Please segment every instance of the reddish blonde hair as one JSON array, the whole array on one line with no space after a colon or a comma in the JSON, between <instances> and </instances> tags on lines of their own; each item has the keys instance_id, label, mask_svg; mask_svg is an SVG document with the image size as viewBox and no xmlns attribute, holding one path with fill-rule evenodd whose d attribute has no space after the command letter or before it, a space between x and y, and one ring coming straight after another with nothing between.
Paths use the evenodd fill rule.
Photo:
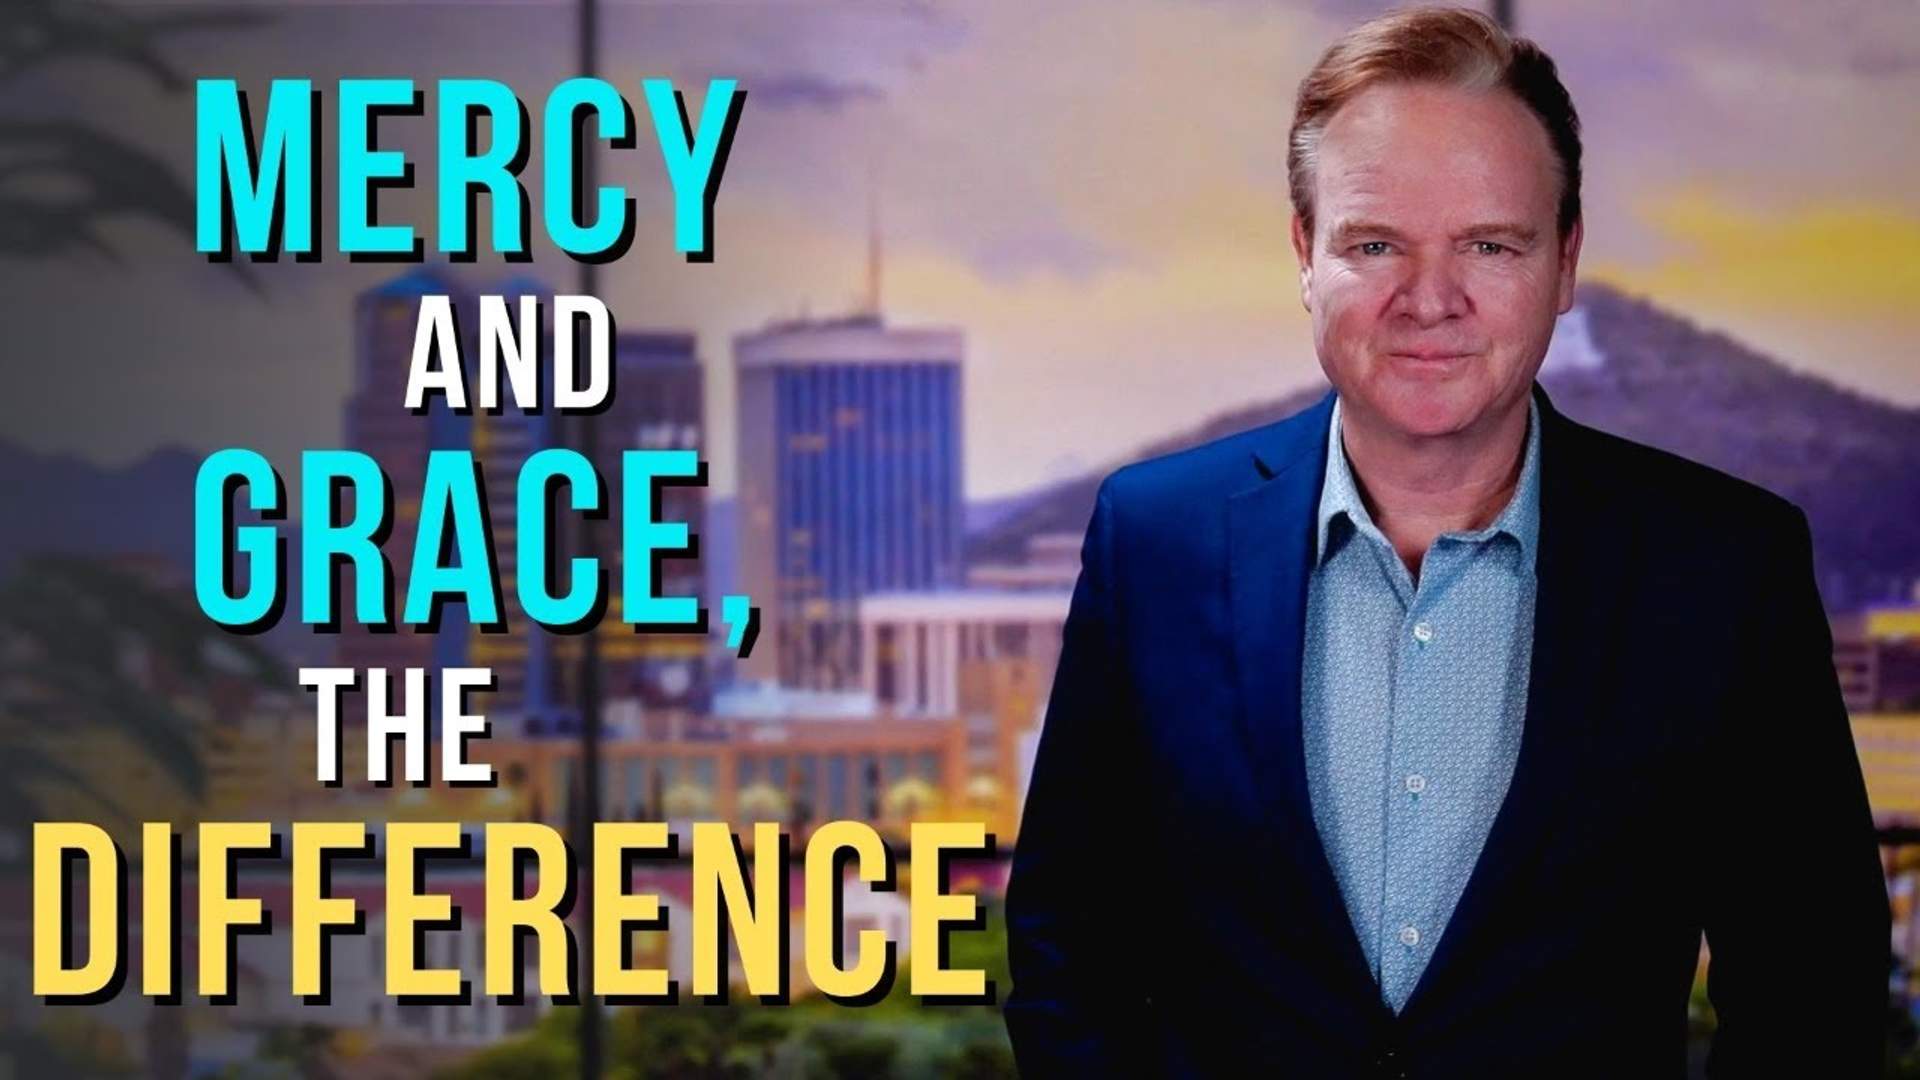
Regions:
<instances>
[{"instance_id":1,"label":"reddish blonde hair","mask_svg":"<svg viewBox=\"0 0 1920 1080\"><path fill-rule=\"evenodd\" d=\"M1324 128L1341 106L1371 86L1386 83L1433 83L1475 90L1505 89L1515 95L1543 124L1558 162L1562 186L1558 210L1558 230L1564 238L1580 214L1580 140L1578 115L1550 57L1531 40L1510 35L1485 14L1465 8L1419 7L1392 12L1356 27L1328 49L1300 84L1289 142L1288 166L1291 201L1310 236L1314 225L1314 170L1318 143Z\"/></svg>"}]
</instances>

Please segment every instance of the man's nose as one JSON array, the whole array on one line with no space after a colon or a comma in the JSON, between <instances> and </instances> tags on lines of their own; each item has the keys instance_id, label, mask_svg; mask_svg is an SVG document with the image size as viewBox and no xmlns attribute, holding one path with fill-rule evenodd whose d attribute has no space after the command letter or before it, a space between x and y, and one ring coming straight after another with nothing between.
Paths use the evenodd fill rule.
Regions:
<instances>
[{"instance_id":1,"label":"man's nose","mask_svg":"<svg viewBox=\"0 0 1920 1080\"><path fill-rule=\"evenodd\" d=\"M1422 326L1431 326L1451 318L1466 315L1470 308L1469 298L1461 283L1455 259L1448 255L1425 255L1407 260L1407 274L1396 297L1396 310Z\"/></svg>"}]
</instances>

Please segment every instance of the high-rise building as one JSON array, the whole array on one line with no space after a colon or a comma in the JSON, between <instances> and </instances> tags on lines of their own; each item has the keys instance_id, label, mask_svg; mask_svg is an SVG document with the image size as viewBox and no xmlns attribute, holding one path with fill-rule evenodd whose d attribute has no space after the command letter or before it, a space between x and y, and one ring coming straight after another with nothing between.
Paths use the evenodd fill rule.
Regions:
<instances>
[{"instance_id":1,"label":"high-rise building","mask_svg":"<svg viewBox=\"0 0 1920 1080\"><path fill-rule=\"evenodd\" d=\"M1891 711L1908 712L1920 710L1920 604L1876 607L1831 618L1834 663L1847 707L1854 714Z\"/></svg>"},{"instance_id":2,"label":"high-rise building","mask_svg":"<svg viewBox=\"0 0 1920 1080\"><path fill-rule=\"evenodd\" d=\"M551 407L553 342L552 291L543 281L525 276L508 279L493 288L513 318L519 319L522 298L533 297L541 307L539 340L522 343L525 348L537 350L540 410L529 412L509 403L497 410L473 409L471 419L471 449L483 475L493 550L500 581L504 626L494 631L473 626L468 646L471 663L492 668L496 679L493 693L476 698L476 706L489 715L543 716L566 706L557 699L551 636L527 618L517 596L519 531L518 476L527 459L540 450L556 445L556 421ZM468 387L476 386L475 353L468 361ZM550 550L566 542L564 535L550 540Z\"/></svg>"},{"instance_id":3,"label":"high-rise building","mask_svg":"<svg viewBox=\"0 0 1920 1080\"><path fill-rule=\"evenodd\" d=\"M519 717L527 730L556 733L572 730L580 637L553 634L528 620L518 601L518 477L529 456L546 447L579 445L578 418L558 415L551 406L554 356L552 290L539 280L519 276L484 290L504 298L510 317L518 319L522 297L536 297L542 308L539 340L523 343L538 356L540 409L528 412L509 400L496 410L474 408L460 416L434 396L423 418L405 409L405 391L422 296L452 296L470 397L478 382L480 296L457 276L420 268L364 293L356 300L356 377L346 416L347 446L372 455L391 479L395 495L393 529L383 548L394 571L396 602L402 602L416 536L427 451L434 449L470 449L483 479L492 554L499 580L504 628L474 627L462 603L445 604L438 634L371 631L342 618L341 663L359 668L475 664L493 669L496 688L473 703L489 715ZM618 333L613 342L613 398L594 421L593 465L604 482L607 514L594 520L557 512L549 550L575 554L590 529L609 589L608 605L599 626L604 697L610 702L631 698L647 709L700 710L708 688L705 635L637 633L621 619L623 501L621 497L622 453L634 449L704 449L704 377L693 334L676 330ZM663 490L658 520L685 522L696 537L703 529L705 488L673 484ZM694 595L710 606L699 559L664 558L655 588L661 595Z\"/></svg>"},{"instance_id":4,"label":"high-rise building","mask_svg":"<svg viewBox=\"0 0 1920 1080\"><path fill-rule=\"evenodd\" d=\"M690 332L657 330L619 333L614 341L614 397L596 424L594 463L608 485L610 505L599 548L613 590L600 637L605 689L608 699L633 698L649 711L703 709L709 686L706 670L709 635L654 632L638 633L623 621L619 583L624 569L620 554L625 516L647 508L626 505L621 497L622 455L628 450L655 449L694 450L704 456L704 371L698 360L695 335ZM694 596L712 610L718 602L707 594L700 558L688 556L661 559L654 587L659 596ZM662 486L655 521L684 523L696 539L704 532L705 486L675 483Z\"/></svg>"},{"instance_id":5,"label":"high-rise building","mask_svg":"<svg viewBox=\"0 0 1920 1080\"><path fill-rule=\"evenodd\" d=\"M871 592L942 588L961 582L963 523L961 370L964 336L953 328L887 327L876 314L835 319L782 322L736 338L740 583L761 609L760 644L738 672L742 678L824 690L858 686L862 671L857 598Z\"/></svg>"},{"instance_id":6,"label":"high-rise building","mask_svg":"<svg viewBox=\"0 0 1920 1080\"><path fill-rule=\"evenodd\" d=\"M968 806L985 817L996 835L1013 836L1031 768L1034 735L1040 727L1062 645L1071 589L973 589L868 595L860 603L865 674L863 681L881 715L905 718L954 717L965 731L964 772Z\"/></svg>"},{"instance_id":7,"label":"high-rise building","mask_svg":"<svg viewBox=\"0 0 1920 1080\"><path fill-rule=\"evenodd\" d=\"M388 476L393 496L393 521L382 548L392 572L392 628L370 628L359 623L350 607L339 612L339 663L356 669L459 666L466 661L467 613L463 604L446 604L439 634L428 634L409 627L400 620L420 517L420 500L429 450L468 448L471 438L470 418L454 413L440 397L431 398L424 417L408 411L405 395L421 300L430 294L451 296L464 355L472 355L477 312L475 295L451 277L420 267L360 294L355 301L355 355L353 387L344 412L345 447L368 454ZM346 569L340 594L350 599L352 569ZM343 518L354 513L349 499L334 511Z\"/></svg>"}]
</instances>

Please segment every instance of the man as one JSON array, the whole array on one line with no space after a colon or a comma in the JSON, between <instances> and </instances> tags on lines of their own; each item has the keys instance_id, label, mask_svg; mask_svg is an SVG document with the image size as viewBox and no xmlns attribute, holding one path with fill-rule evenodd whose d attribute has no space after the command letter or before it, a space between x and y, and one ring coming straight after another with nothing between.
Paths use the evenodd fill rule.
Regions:
<instances>
[{"instance_id":1,"label":"man","mask_svg":"<svg viewBox=\"0 0 1920 1080\"><path fill-rule=\"evenodd\" d=\"M1782 499L1707 468L1585 428L1559 415L1534 383L1558 313L1570 309L1581 242L1578 119L1549 57L1475 12L1423 9L1383 16L1334 45L1302 83L1290 144L1293 238L1319 358L1335 393L1292 419L1117 471L1096 498L1007 896L1013 986L1005 1014L1025 1076L1669 1076L1685 1069L1688 1001L1704 934L1717 1030L1708 1069L1720 1076L1865 1076L1879 1073L1889 940L1888 908L1867 801L1834 673L1804 515Z\"/></svg>"}]
</instances>

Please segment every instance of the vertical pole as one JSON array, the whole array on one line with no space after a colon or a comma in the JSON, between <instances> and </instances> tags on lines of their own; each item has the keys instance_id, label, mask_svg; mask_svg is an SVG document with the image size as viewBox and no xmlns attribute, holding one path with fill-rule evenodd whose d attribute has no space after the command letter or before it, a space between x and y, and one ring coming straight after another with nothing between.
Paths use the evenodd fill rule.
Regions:
<instances>
[{"instance_id":1,"label":"vertical pole","mask_svg":"<svg viewBox=\"0 0 1920 1080\"><path fill-rule=\"evenodd\" d=\"M1490 15L1501 27L1511 33L1515 30L1515 21L1514 0L1492 0Z\"/></svg>"},{"instance_id":2,"label":"vertical pole","mask_svg":"<svg viewBox=\"0 0 1920 1080\"><path fill-rule=\"evenodd\" d=\"M580 1074L583 1080L601 1080L603 1035L601 1002L592 979L594 948L594 893L592 877L592 830L601 805L600 732L601 709L599 628L590 626L579 636L580 646L577 692L581 738L581 778L576 788L580 802L575 821L574 851L586 853L580 860L582 877L580 898L582 962L578 966L581 983ZM598 0L579 0L579 68L581 77L591 78L597 75L598 37ZM598 463L595 416L582 413L571 418L574 447L597 469ZM594 139L583 139L580 150L581 190L587 192L590 206L596 201L598 145ZM598 295L597 264L591 261L578 262L580 294ZM595 558L598 538L589 526L580 528L578 546L583 557ZM575 359L588 356L593 343L576 340Z\"/></svg>"}]
</instances>

